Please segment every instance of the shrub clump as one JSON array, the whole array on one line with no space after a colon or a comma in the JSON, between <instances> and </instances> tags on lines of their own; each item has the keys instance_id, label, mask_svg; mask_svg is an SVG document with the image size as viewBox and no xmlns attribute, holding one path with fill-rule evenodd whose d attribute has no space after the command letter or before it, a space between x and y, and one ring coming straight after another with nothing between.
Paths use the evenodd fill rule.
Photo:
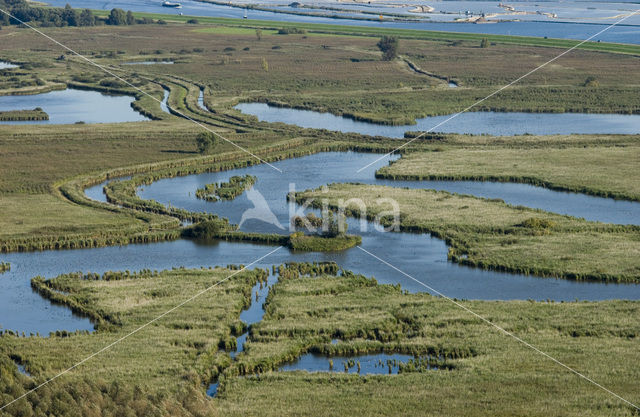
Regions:
<instances>
[{"instance_id":1,"label":"shrub clump","mask_svg":"<svg viewBox=\"0 0 640 417\"><path fill-rule=\"evenodd\" d=\"M219 238L225 235L232 228L225 219L216 219L198 223L186 229L182 232L183 237L187 237L195 239L208 240Z\"/></svg>"},{"instance_id":2,"label":"shrub clump","mask_svg":"<svg viewBox=\"0 0 640 417\"><path fill-rule=\"evenodd\" d=\"M308 224L314 228L318 228L322 227L323 223L323 219L321 217L317 217L314 213L310 213L305 216L297 216L292 218L293 225L297 228L304 228Z\"/></svg>"},{"instance_id":3,"label":"shrub clump","mask_svg":"<svg viewBox=\"0 0 640 417\"><path fill-rule=\"evenodd\" d=\"M244 176L232 176L228 182L206 184L204 188L200 188L196 190L196 196L197 198L212 202L220 200L232 200L243 193L247 189L254 185L258 178L248 174Z\"/></svg>"},{"instance_id":4,"label":"shrub clump","mask_svg":"<svg viewBox=\"0 0 640 417\"><path fill-rule=\"evenodd\" d=\"M307 33L305 29L301 29L294 27L286 27L288 28L283 28L279 29L277 33L280 34L284 35L293 34L305 34Z\"/></svg>"},{"instance_id":5,"label":"shrub clump","mask_svg":"<svg viewBox=\"0 0 640 417\"><path fill-rule=\"evenodd\" d=\"M381 38L377 44L378 48L382 51L382 60L386 61L390 61L396 58L398 54L399 41L397 37L391 36L386 36L386 35Z\"/></svg>"},{"instance_id":6,"label":"shrub clump","mask_svg":"<svg viewBox=\"0 0 640 417\"><path fill-rule=\"evenodd\" d=\"M553 228L557 226L556 222L552 220L541 218L533 217L525 220L518 226L525 228L531 229L537 231L548 231Z\"/></svg>"},{"instance_id":7,"label":"shrub clump","mask_svg":"<svg viewBox=\"0 0 640 417\"><path fill-rule=\"evenodd\" d=\"M599 86L599 82L595 77L591 76L590 76L586 78L583 84L584 87L597 87Z\"/></svg>"}]
</instances>

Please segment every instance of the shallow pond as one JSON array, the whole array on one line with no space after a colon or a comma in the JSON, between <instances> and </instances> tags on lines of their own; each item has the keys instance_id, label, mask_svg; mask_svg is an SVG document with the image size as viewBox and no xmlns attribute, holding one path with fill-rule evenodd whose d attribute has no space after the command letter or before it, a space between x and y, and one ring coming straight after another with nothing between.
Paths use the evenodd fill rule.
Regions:
<instances>
[{"instance_id":1,"label":"shallow pond","mask_svg":"<svg viewBox=\"0 0 640 417\"><path fill-rule=\"evenodd\" d=\"M481 112L469 112L463 113L450 120L451 115L427 117L416 120L416 125L389 126L359 121L346 117L312 111L278 107L262 103L242 103L233 107L243 113L256 116L260 121L281 122L307 128L324 129L357 133L374 136L383 136L395 138L403 138L406 131L428 131L467 134L485 134L503 136L519 135L528 133L538 135L565 134L593 134L598 133L621 134L640 134L640 115L602 114L562 113Z\"/></svg>"},{"instance_id":2,"label":"shallow pond","mask_svg":"<svg viewBox=\"0 0 640 417\"><path fill-rule=\"evenodd\" d=\"M12 96L0 96L0 111L13 110L30 110L40 106L49 116L49 120L37 121L22 121L0 122L7 124L72 124L77 122L94 123L108 123L142 121L150 120L133 109L130 104L136 99L132 96L120 95L108 95L95 91L71 89L67 89L40 94Z\"/></svg>"},{"instance_id":3,"label":"shallow pond","mask_svg":"<svg viewBox=\"0 0 640 417\"><path fill-rule=\"evenodd\" d=\"M310 372L339 372L366 375L375 374L379 375L398 374L399 370L399 365L405 363L414 358L414 355L404 354L393 354L383 353L347 356L330 356L314 353L308 353L303 355L296 361L282 365L279 369L281 371L293 371L302 370ZM358 362L361 366L358 368Z\"/></svg>"}]
</instances>

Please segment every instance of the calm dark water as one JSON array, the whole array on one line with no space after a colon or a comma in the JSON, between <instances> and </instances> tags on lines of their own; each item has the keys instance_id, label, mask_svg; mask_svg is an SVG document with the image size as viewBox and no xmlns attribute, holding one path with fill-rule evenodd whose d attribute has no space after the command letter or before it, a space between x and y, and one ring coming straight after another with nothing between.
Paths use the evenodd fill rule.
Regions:
<instances>
[{"instance_id":1,"label":"calm dark water","mask_svg":"<svg viewBox=\"0 0 640 417\"><path fill-rule=\"evenodd\" d=\"M621 134L640 134L640 115L602 114L562 113L481 112L465 112L448 121L452 115L436 116L417 119L415 125L389 126L358 121L328 113L277 107L262 103L242 103L234 107L244 113L254 115L261 121L286 123L308 128L324 129L365 134L373 136L377 135L403 139L405 131L428 131L467 134L487 134L500 136L519 135L527 133L539 135L564 134L593 134L598 133Z\"/></svg>"},{"instance_id":2,"label":"calm dark water","mask_svg":"<svg viewBox=\"0 0 640 417\"><path fill-rule=\"evenodd\" d=\"M603 24L583 24L556 22L504 22L493 24L470 24L460 23L414 22L367 21L344 19L335 19L323 17L300 16L278 13L249 10L248 15L249 19L277 21L318 23L342 25L381 27L424 30L528 36L584 40L601 31L616 20L611 20ZM167 14L183 14L187 16L204 16L234 18L242 19L245 11L242 9L203 3L190 0L181 1L182 9L175 10L160 6L162 1L134 0L114 0L105 2L94 0L73 0L69 3L76 8L84 8L108 10L114 8L120 8L127 10ZM594 39L596 41L640 44L640 27L619 25L611 28ZM64 7L68 0L52 0L47 2L53 6Z\"/></svg>"},{"instance_id":3,"label":"calm dark water","mask_svg":"<svg viewBox=\"0 0 640 417\"><path fill-rule=\"evenodd\" d=\"M26 376L31 377L32 375L28 372L26 370L24 366L18 363L16 363L17 367L19 372Z\"/></svg>"},{"instance_id":4,"label":"calm dark water","mask_svg":"<svg viewBox=\"0 0 640 417\"><path fill-rule=\"evenodd\" d=\"M381 375L398 374L400 363L404 363L414 358L413 355L403 354L391 354L383 353L352 356L329 356L312 353L308 353L303 355L295 362L282 365L279 369L281 371L291 371L302 370L310 372L338 372L365 375L376 374ZM353 361L360 364L360 371L356 365L350 365L348 361ZM334 362L331 368L330 361Z\"/></svg>"},{"instance_id":5,"label":"calm dark water","mask_svg":"<svg viewBox=\"0 0 640 417\"><path fill-rule=\"evenodd\" d=\"M0 96L0 111L9 110L30 110L40 106L49 116L49 120L43 121L24 121L0 122L7 124L71 124L81 121L87 123L108 123L150 120L130 107L135 97L120 95L107 95L99 92L86 90L67 89L63 90L33 95L7 96Z\"/></svg>"}]
</instances>

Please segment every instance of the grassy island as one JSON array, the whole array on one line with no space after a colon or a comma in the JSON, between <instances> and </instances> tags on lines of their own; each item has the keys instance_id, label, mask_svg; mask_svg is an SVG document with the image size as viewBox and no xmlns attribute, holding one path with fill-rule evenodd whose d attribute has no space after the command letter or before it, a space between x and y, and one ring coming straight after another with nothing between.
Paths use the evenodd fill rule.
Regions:
<instances>
[{"instance_id":1,"label":"grassy island","mask_svg":"<svg viewBox=\"0 0 640 417\"><path fill-rule=\"evenodd\" d=\"M291 235L289 239L289 247L294 250L305 251L325 252L332 251L339 251L354 247L361 244L362 240L360 236L354 235L341 235L332 237L317 235L305 235L300 232Z\"/></svg>"},{"instance_id":2,"label":"grassy island","mask_svg":"<svg viewBox=\"0 0 640 417\"><path fill-rule=\"evenodd\" d=\"M250 175L243 176L233 176L226 182L208 184L203 188L196 189L196 197L207 201L228 200L232 200L254 185L257 179L257 177Z\"/></svg>"}]
</instances>

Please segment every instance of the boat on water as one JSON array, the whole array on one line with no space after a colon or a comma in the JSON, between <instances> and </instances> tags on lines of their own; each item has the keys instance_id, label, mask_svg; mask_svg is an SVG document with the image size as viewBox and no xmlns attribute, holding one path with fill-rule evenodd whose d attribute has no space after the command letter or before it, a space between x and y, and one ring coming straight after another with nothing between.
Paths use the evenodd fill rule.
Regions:
<instances>
[{"instance_id":1,"label":"boat on water","mask_svg":"<svg viewBox=\"0 0 640 417\"><path fill-rule=\"evenodd\" d=\"M182 8L182 7L181 3L168 1L163 1L162 6L165 7L178 8Z\"/></svg>"}]
</instances>

